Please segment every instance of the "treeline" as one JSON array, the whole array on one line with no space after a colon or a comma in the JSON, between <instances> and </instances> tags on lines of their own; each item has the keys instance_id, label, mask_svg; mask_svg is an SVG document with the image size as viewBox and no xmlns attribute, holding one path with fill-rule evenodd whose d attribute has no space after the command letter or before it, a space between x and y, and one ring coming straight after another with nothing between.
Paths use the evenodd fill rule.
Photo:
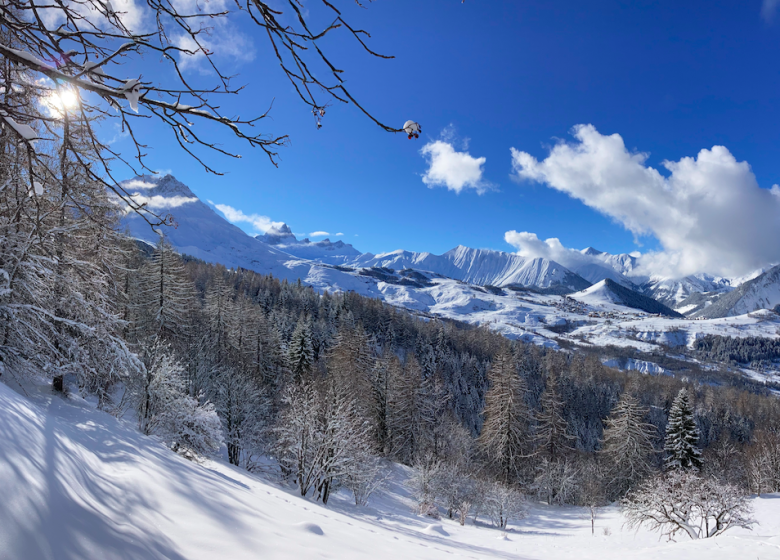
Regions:
<instances>
[{"instance_id":1,"label":"treeline","mask_svg":"<svg viewBox=\"0 0 780 560\"><path fill-rule=\"evenodd\" d=\"M759 370L763 367L771 366L771 362L780 360L780 339L761 337L727 337L716 335L706 335L696 340L694 344L694 350L700 353L705 359L718 362L736 365L741 364L750 364L756 366Z\"/></svg>"}]
</instances>

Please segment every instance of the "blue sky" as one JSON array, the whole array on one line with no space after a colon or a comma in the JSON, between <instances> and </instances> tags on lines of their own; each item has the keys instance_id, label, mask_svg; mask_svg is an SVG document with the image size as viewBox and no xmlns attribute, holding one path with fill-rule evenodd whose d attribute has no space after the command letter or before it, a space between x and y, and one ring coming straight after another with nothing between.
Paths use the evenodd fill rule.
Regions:
<instances>
[{"instance_id":1,"label":"blue sky","mask_svg":"<svg viewBox=\"0 0 780 560\"><path fill-rule=\"evenodd\" d=\"M571 134L575 125L590 124L602 135L620 134L628 154L649 154L641 165L658 169L660 178L673 175L660 163L690 157L720 144L739 162L748 162L759 187L767 190L780 181L780 14L774 14L776 1L716 2L578 1L377 0L363 9L344 1L345 18L372 32L371 48L397 58L383 61L363 54L344 36L325 40L322 45L344 70L351 92L380 119L396 126L412 118L424 127L419 141L383 132L352 106L332 106L318 131L306 106L297 101L260 35L245 23L233 28L225 50L240 43L240 53L226 52L221 63L248 86L241 96L223 104L244 116L263 111L273 98L272 119L260 124L270 132L290 134L291 146L282 148L279 168L270 165L264 155L219 136L220 140L243 154L241 161L212 156L210 162L228 174L220 178L205 173L158 130L150 127L150 166L171 171L202 199L289 224L295 233L338 232L361 251L381 252L399 248L440 253L458 245L516 251L504 238L508 231L535 233L541 240L556 236L566 248L592 246L611 252L675 250L686 259L696 258L679 238L602 199L611 186L598 183L599 195L577 190L589 175L559 179L560 167L546 171L513 168L512 148L543 161L558 142L582 143ZM458 193L443 186L428 187L423 180L432 160L420 151L438 140L457 152L485 160L481 167L466 159L467 170L478 172L482 193L468 186ZM678 219L698 224L716 220L717 211L701 218L693 210ZM731 257L711 254L701 261L705 267ZM742 267L774 259L764 251ZM662 188L686 188L683 177ZM143 77L159 80L151 63ZM458 168L444 171L457 179ZM236 223L251 233L251 223ZM744 251L748 238L734 251ZM582 165L597 165L592 158Z\"/></svg>"}]
</instances>

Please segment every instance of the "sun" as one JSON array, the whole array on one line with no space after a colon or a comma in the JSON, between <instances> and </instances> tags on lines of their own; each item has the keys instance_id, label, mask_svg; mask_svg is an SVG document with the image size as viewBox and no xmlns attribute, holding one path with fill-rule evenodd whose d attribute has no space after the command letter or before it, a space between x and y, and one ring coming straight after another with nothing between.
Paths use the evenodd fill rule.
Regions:
<instances>
[{"instance_id":1,"label":"sun","mask_svg":"<svg viewBox=\"0 0 780 560\"><path fill-rule=\"evenodd\" d=\"M65 112L77 107L79 100L78 93L71 89L60 89L52 91L42 99L44 106L48 108L51 115L56 118L61 118Z\"/></svg>"},{"instance_id":2,"label":"sun","mask_svg":"<svg viewBox=\"0 0 780 560\"><path fill-rule=\"evenodd\" d=\"M54 94L59 105L66 109L70 109L76 107L78 102L78 98L76 94L73 90L67 89L55 94Z\"/></svg>"}]
</instances>

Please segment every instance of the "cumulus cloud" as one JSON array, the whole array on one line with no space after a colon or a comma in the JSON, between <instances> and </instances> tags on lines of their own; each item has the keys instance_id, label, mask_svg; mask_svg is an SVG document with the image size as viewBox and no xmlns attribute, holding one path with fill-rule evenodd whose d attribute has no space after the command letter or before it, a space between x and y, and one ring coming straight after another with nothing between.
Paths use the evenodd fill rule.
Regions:
<instances>
[{"instance_id":1,"label":"cumulus cloud","mask_svg":"<svg viewBox=\"0 0 780 560\"><path fill-rule=\"evenodd\" d=\"M158 195L149 197L136 193L129 196L133 201L139 204L146 204L146 207L151 210L156 210L176 208L186 204L198 201L198 197L190 197L180 196L166 197Z\"/></svg>"},{"instance_id":2,"label":"cumulus cloud","mask_svg":"<svg viewBox=\"0 0 780 560\"><path fill-rule=\"evenodd\" d=\"M535 233L525 232L519 232L512 230L505 233L505 241L517 249L517 254L527 258L545 258L556 262L568 268L586 264L598 264L603 265L602 261L584 254L577 250L564 247L558 238L551 238L541 241Z\"/></svg>"},{"instance_id":3,"label":"cumulus cloud","mask_svg":"<svg viewBox=\"0 0 780 560\"><path fill-rule=\"evenodd\" d=\"M263 233L272 228L279 228L284 225L284 222L278 222L272 221L269 217L256 214L247 215L240 210L224 204L213 204L225 217L230 223L248 223L252 225L258 233Z\"/></svg>"},{"instance_id":4,"label":"cumulus cloud","mask_svg":"<svg viewBox=\"0 0 780 560\"><path fill-rule=\"evenodd\" d=\"M777 10L778 6L780 6L780 0L763 0L762 4L761 13L762 16L765 21L770 22L772 21Z\"/></svg>"},{"instance_id":5,"label":"cumulus cloud","mask_svg":"<svg viewBox=\"0 0 780 560\"><path fill-rule=\"evenodd\" d=\"M344 236L345 234L341 232L335 234L336 237Z\"/></svg>"},{"instance_id":6,"label":"cumulus cloud","mask_svg":"<svg viewBox=\"0 0 780 560\"><path fill-rule=\"evenodd\" d=\"M329 233L325 231L316 231L309 234L310 237L321 237L330 236L330 233Z\"/></svg>"},{"instance_id":7,"label":"cumulus cloud","mask_svg":"<svg viewBox=\"0 0 780 560\"><path fill-rule=\"evenodd\" d=\"M429 142L423 146L420 153L426 158L429 166L422 179L425 184L430 188L442 186L457 193L467 189L474 189L478 194L482 194L493 186L483 178L483 166L486 161L486 157L474 158L467 151L467 139L464 145L463 151L457 151L454 144L456 140L454 126L450 125L442 131L441 139Z\"/></svg>"},{"instance_id":8,"label":"cumulus cloud","mask_svg":"<svg viewBox=\"0 0 780 560\"><path fill-rule=\"evenodd\" d=\"M741 275L780 260L780 188L761 189L747 162L739 162L723 145L701 150L696 157L685 157L678 161L665 161L661 164L668 172L668 177L646 164L648 154L628 151L620 134L602 135L591 125L580 125L573 128L574 143L561 142L552 148L547 158L539 161L529 154L512 148L512 165L516 179L535 181L565 193L612 218L636 235L654 235L663 247L664 251L644 255L641 262L650 271L677 277L700 272L724 275Z\"/></svg>"}]
</instances>

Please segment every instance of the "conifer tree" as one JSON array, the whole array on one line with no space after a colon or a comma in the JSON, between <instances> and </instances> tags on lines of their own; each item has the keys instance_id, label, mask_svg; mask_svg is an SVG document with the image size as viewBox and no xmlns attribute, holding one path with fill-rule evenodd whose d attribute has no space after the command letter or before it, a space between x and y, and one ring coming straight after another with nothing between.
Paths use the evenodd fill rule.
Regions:
<instances>
[{"instance_id":1,"label":"conifer tree","mask_svg":"<svg viewBox=\"0 0 780 560\"><path fill-rule=\"evenodd\" d=\"M138 292L135 297L138 330L136 334L138 339L149 338L158 338L172 345L173 349L181 351L189 335L190 315L194 306L194 289L186 274L180 257L165 239L161 238L151 258L141 270L139 275Z\"/></svg>"},{"instance_id":2,"label":"conifer tree","mask_svg":"<svg viewBox=\"0 0 780 560\"><path fill-rule=\"evenodd\" d=\"M505 484L513 481L517 476L522 458L527 457L529 444L529 432L530 416L525 400L526 387L523 379L518 373L515 360L509 348L505 346L495 357L487 375L490 386L485 396L484 421L478 442L478 446L486 461L488 466Z\"/></svg>"},{"instance_id":3,"label":"conifer tree","mask_svg":"<svg viewBox=\"0 0 780 560\"><path fill-rule=\"evenodd\" d=\"M563 415L563 408L564 404L560 397L558 392L557 375L552 373L548 375L546 388L541 397L540 404L540 410L537 414L537 425L535 439L538 455L553 461L559 459L573 449L572 445L575 438L568 433L568 424Z\"/></svg>"},{"instance_id":4,"label":"conifer tree","mask_svg":"<svg viewBox=\"0 0 780 560\"><path fill-rule=\"evenodd\" d=\"M653 437L656 431L654 426L643 421L648 411L639 404L635 397L626 392L612 410L605 422L606 426L603 435L602 454L606 462L608 491L615 497L621 496L635 484L652 472L653 468L652 457L654 452Z\"/></svg>"},{"instance_id":5,"label":"conifer tree","mask_svg":"<svg viewBox=\"0 0 780 560\"><path fill-rule=\"evenodd\" d=\"M696 445L699 438L699 434L690 404L687 390L683 388L679 392L672 405L667 426L664 450L666 454L665 466L667 470L698 470L702 467L701 451Z\"/></svg>"},{"instance_id":6,"label":"conifer tree","mask_svg":"<svg viewBox=\"0 0 780 560\"><path fill-rule=\"evenodd\" d=\"M306 376L312 368L314 360L312 344L311 327L310 319L307 317L301 317L298 322L290 340L287 353L289 369L297 380Z\"/></svg>"}]
</instances>

